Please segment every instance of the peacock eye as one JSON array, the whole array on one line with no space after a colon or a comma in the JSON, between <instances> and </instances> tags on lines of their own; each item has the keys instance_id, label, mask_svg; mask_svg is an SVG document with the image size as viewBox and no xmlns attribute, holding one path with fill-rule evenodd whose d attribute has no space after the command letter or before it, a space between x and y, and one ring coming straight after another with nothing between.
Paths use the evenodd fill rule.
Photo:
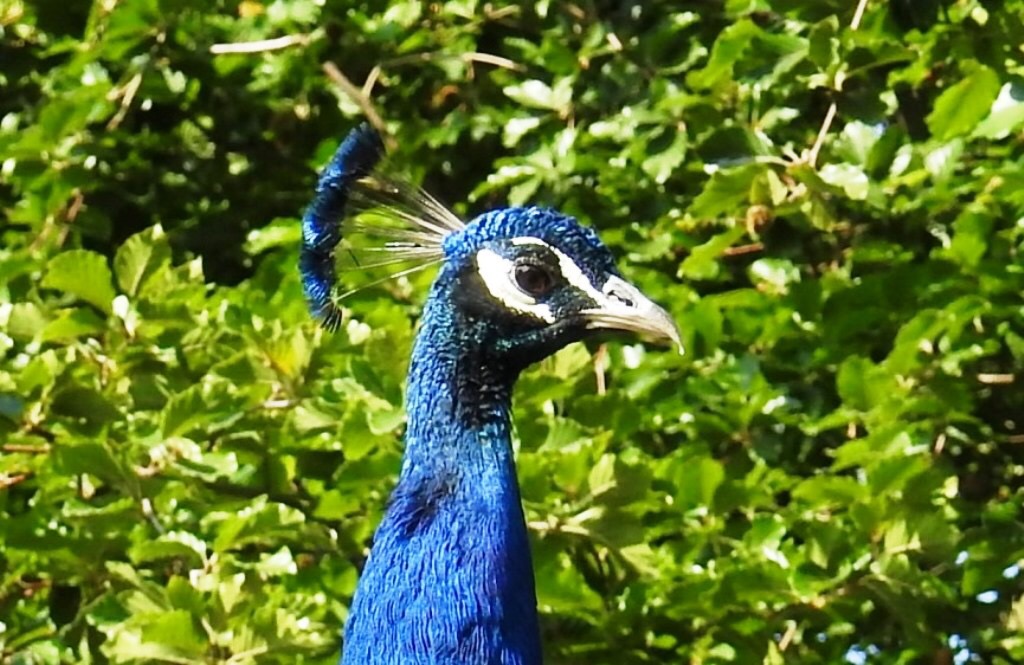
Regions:
<instances>
[{"instance_id":1,"label":"peacock eye","mask_svg":"<svg viewBox=\"0 0 1024 665\"><path fill-rule=\"evenodd\" d=\"M526 293L535 297L539 297L548 293L554 285L554 279L550 272L545 268L537 265L524 263L520 263L515 266L514 273L515 280L519 288Z\"/></svg>"}]
</instances>

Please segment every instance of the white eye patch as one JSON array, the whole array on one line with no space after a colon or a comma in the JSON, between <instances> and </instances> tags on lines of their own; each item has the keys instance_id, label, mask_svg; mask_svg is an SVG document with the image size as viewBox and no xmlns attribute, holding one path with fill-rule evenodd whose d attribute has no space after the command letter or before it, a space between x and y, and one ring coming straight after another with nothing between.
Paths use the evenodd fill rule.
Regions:
<instances>
[{"instance_id":1,"label":"white eye patch","mask_svg":"<svg viewBox=\"0 0 1024 665\"><path fill-rule=\"evenodd\" d=\"M548 305L540 302L517 285L515 278L515 261L488 249L481 249L476 257L479 274L490 295L512 311L533 316L548 323L553 323L556 318ZM623 307L624 303L620 293L627 290L621 287L629 285L617 278L610 278L603 290L597 288L574 260L562 251L538 238L525 236L511 239L513 245L534 245L543 247L557 258L559 275L570 285L584 294L600 307Z\"/></svg>"},{"instance_id":2,"label":"white eye patch","mask_svg":"<svg viewBox=\"0 0 1024 665\"><path fill-rule=\"evenodd\" d=\"M511 240L513 245L536 245L543 246L558 258L561 275L569 284L581 291L598 303L603 302L608 298L598 290L594 286L575 262L563 252L538 238L530 237L519 237Z\"/></svg>"},{"instance_id":3,"label":"white eye patch","mask_svg":"<svg viewBox=\"0 0 1024 665\"><path fill-rule=\"evenodd\" d=\"M541 303L518 287L514 279L515 262L489 249L484 248L477 253L476 260L479 276L492 297L510 310L535 317L547 323L554 323L555 317L548 305Z\"/></svg>"}]
</instances>

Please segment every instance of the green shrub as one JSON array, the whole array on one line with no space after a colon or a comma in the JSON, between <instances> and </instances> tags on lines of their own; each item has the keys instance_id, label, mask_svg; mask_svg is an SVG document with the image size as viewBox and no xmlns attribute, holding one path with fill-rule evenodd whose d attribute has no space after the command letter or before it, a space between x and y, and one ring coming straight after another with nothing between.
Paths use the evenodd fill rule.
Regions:
<instances>
[{"instance_id":1,"label":"green shrub","mask_svg":"<svg viewBox=\"0 0 1024 665\"><path fill-rule=\"evenodd\" d=\"M308 319L296 275L298 221L319 167L368 108L391 132L395 164L466 217L507 201L553 204L599 229L632 279L671 310L682 330L686 356L619 340L572 347L524 376L516 395L520 478L532 534L548 663L1008 663L1024 661L1024 481L1024 65L1024 1L841 2L814 0L532 3L131 0L91 3L11 0L0 9L0 653L10 663L333 663L348 602L400 459L404 370L427 275L366 290L348 301L349 317L339 334L324 334Z\"/></svg>"}]
</instances>

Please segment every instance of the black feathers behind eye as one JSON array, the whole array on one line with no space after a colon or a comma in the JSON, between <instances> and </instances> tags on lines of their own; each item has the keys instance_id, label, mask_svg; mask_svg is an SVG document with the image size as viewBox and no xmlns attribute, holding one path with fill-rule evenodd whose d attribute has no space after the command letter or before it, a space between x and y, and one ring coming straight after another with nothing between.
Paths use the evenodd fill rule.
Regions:
<instances>
[{"instance_id":1,"label":"black feathers behind eye","mask_svg":"<svg viewBox=\"0 0 1024 665\"><path fill-rule=\"evenodd\" d=\"M531 296L538 297L545 295L553 288L555 280L550 271L545 267L530 263L520 262L515 267L514 277L518 287Z\"/></svg>"}]
</instances>

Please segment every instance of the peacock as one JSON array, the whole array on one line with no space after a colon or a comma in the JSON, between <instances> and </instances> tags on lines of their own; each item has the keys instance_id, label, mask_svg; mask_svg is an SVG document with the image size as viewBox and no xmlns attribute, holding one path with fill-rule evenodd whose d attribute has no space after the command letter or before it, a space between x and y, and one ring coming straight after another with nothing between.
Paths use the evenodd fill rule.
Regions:
<instances>
[{"instance_id":1,"label":"peacock","mask_svg":"<svg viewBox=\"0 0 1024 665\"><path fill-rule=\"evenodd\" d=\"M436 264L440 266L424 305L407 375L405 448L399 476L357 586L344 631L342 665L537 665L542 657L532 562L513 456L510 410L513 385L524 368L599 330L633 331L647 338L679 342L678 330L669 315L620 275L612 255L595 233L569 216L545 207L510 207L488 211L465 223L424 191L376 171L385 152L379 133L363 124L347 136L321 174L314 199L303 216L300 267L306 296L313 315L329 330L342 323L338 277L343 257L368 267L412 262L402 275ZM354 235L378 241L373 247L347 243Z\"/></svg>"}]
</instances>

